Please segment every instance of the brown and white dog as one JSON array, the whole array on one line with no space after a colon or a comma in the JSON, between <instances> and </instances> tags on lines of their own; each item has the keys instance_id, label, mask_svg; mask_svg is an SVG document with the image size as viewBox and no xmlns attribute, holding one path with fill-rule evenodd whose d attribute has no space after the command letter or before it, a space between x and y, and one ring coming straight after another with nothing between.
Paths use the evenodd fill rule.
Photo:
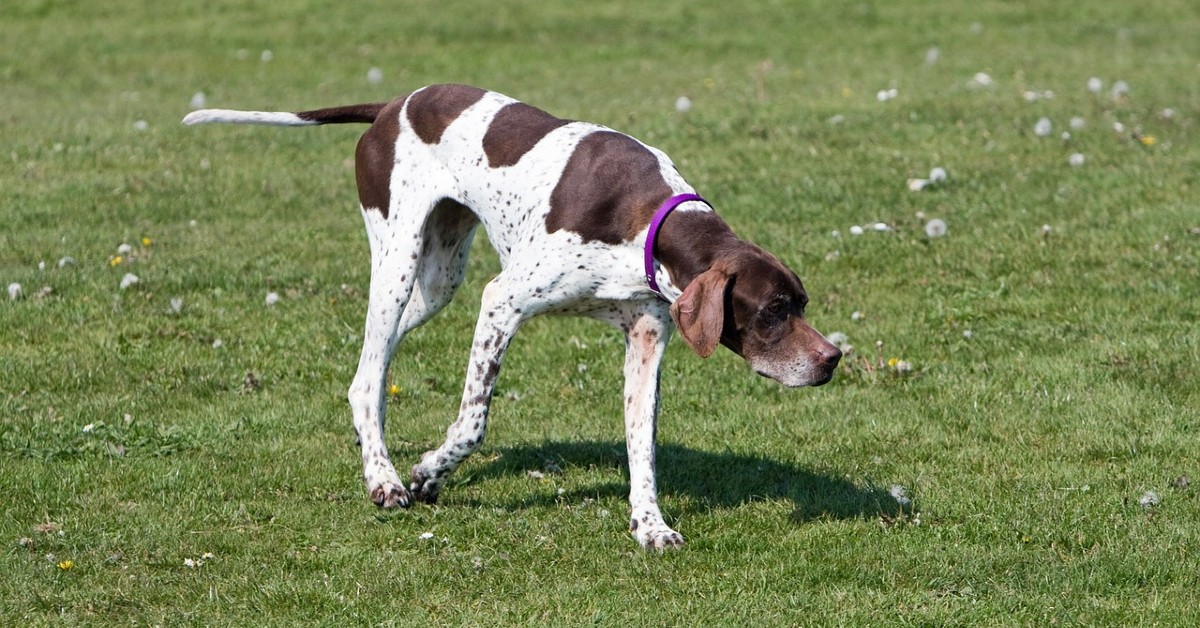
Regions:
<instances>
[{"instance_id":1,"label":"brown and white dog","mask_svg":"<svg viewBox=\"0 0 1200 628\"><path fill-rule=\"evenodd\" d=\"M799 278L773 255L738 237L684 180L666 155L631 137L598 125L561 119L497 93L462 85L433 85L387 103L347 106L296 113L200 110L186 116L185 125L217 122L297 126L337 123L371 123L356 147L356 176L361 210L368 232L372 264L369 302L360 362L348 395L361 445L364 477L371 501L384 508L407 506L412 498L433 504L449 475L483 443L491 396L506 348L523 320L544 313L584 315L610 323L625 333L624 406L630 477L631 531L641 546L652 550L683 545L683 538L666 524L657 503L654 460L660 362L674 326L694 352L707 358L720 343L744 358L755 371L788 386L820 385L830 381L841 353L802 318L808 298ZM395 347L406 333L427 321L450 301L462 279L473 234L480 223L497 252L503 269L484 289L458 416L442 446L423 455L404 484L391 461L383 440L386 372ZM663 204L670 199L679 206L673 213Z\"/></svg>"}]
</instances>

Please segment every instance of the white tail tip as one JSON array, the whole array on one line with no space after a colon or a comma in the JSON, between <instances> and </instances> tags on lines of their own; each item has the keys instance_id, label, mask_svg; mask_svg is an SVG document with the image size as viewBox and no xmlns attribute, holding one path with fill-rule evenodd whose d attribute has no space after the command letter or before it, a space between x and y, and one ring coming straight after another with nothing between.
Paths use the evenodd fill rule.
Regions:
<instances>
[{"instance_id":1,"label":"white tail tip","mask_svg":"<svg viewBox=\"0 0 1200 628\"><path fill-rule=\"evenodd\" d=\"M182 120L183 124L188 126L211 123L251 124L258 125L289 126L307 126L316 124L315 122L303 119L293 113L285 112L263 112L216 109L202 109L190 113Z\"/></svg>"}]
</instances>

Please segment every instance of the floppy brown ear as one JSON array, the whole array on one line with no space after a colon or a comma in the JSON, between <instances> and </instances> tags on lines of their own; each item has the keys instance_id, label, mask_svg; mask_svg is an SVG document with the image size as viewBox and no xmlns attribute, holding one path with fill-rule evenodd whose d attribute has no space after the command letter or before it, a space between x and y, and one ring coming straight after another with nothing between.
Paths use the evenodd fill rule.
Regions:
<instances>
[{"instance_id":1,"label":"floppy brown ear","mask_svg":"<svg viewBox=\"0 0 1200 628\"><path fill-rule=\"evenodd\" d=\"M679 298L670 307L670 313L676 324L682 337L697 354L704 358L709 357L714 351L720 339L724 321L724 295L729 275L722 270L713 268L698 276L689 283Z\"/></svg>"}]
</instances>

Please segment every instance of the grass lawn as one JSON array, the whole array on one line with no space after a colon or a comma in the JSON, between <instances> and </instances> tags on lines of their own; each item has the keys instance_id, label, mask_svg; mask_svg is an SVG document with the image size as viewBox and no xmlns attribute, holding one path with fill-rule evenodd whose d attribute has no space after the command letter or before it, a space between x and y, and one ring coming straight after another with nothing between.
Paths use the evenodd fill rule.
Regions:
<instances>
[{"instance_id":1,"label":"grass lawn","mask_svg":"<svg viewBox=\"0 0 1200 628\"><path fill-rule=\"evenodd\" d=\"M1064 2L533 2L178 2L5 0L0 16L0 281L19 296L0 295L0 625L1052 625L1196 625L1200 560L1200 363L1200 7L1193 0ZM292 110L386 99L432 82L466 82L501 91L565 117L601 122L664 149L740 234L775 252L805 278L811 323L824 332L843 332L855 349L830 386L790 391L754 375L728 350L702 361L676 339L664 365L658 475L664 514L688 542L680 552L645 554L629 536L621 402L621 338L602 324L576 319L535 319L518 334L501 375L487 442L443 490L438 506L384 513L367 501L345 396L358 358L369 258L353 187L352 152L361 127L302 129L180 126L198 92L210 107ZM393 364L388 446L402 471L442 439L456 409L480 291L499 265L481 236L458 300L402 345ZM948 179L911 192L937 166ZM945 222L945 235L926 235L931 219Z\"/></svg>"}]
</instances>

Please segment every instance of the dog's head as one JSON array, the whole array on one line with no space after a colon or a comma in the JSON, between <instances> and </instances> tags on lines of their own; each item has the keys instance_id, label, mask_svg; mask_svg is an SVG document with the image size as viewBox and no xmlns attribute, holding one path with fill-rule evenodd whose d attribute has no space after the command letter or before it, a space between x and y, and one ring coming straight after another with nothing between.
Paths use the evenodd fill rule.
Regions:
<instances>
[{"instance_id":1,"label":"dog's head","mask_svg":"<svg viewBox=\"0 0 1200 628\"><path fill-rule=\"evenodd\" d=\"M709 357L719 342L745 359L754 371L790 387L822 385L831 380L842 353L804 320L803 315L808 299L799 277L772 255L754 245L748 245L721 257L707 270L692 280L669 309L684 340L702 357Z\"/></svg>"}]
</instances>

